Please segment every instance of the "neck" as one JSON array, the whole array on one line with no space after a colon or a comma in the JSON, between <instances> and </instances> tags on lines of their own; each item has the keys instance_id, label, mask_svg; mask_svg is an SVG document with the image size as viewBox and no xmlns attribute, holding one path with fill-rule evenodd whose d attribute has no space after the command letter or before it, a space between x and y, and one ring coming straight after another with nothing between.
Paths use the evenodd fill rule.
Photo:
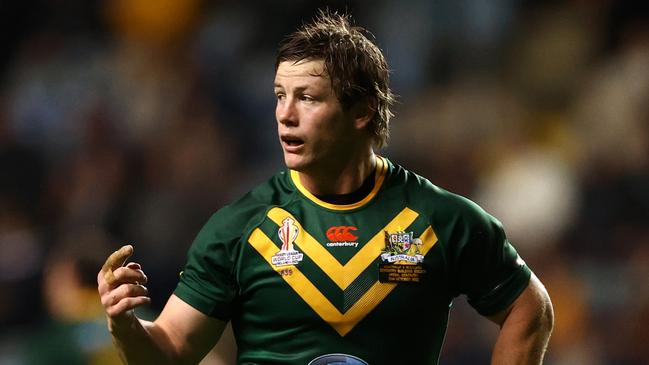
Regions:
<instances>
[{"instance_id":1,"label":"neck","mask_svg":"<svg viewBox=\"0 0 649 365\"><path fill-rule=\"evenodd\" d=\"M302 185L310 192L315 195L335 195L348 194L353 192L360 188L365 178L375 171L376 163L376 157L370 147L368 152L360 154L357 156L352 156L342 163L318 169L315 171L300 171L299 174Z\"/></svg>"}]
</instances>

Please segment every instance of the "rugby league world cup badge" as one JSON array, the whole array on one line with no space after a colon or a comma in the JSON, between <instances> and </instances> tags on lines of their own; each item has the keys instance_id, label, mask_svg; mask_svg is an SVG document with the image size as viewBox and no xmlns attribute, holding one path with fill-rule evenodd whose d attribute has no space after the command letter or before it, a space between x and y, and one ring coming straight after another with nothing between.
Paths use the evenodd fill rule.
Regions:
<instances>
[{"instance_id":1,"label":"rugby league world cup badge","mask_svg":"<svg viewBox=\"0 0 649 365\"><path fill-rule=\"evenodd\" d=\"M298 236L299 232L299 228L295 224L295 222L292 218L288 217L282 221L282 224L278 231L278 236L282 243L280 251L272 256L272 265L275 267L294 265L298 264L303 258L303 253L297 251L294 247L294 243Z\"/></svg>"}]
</instances>

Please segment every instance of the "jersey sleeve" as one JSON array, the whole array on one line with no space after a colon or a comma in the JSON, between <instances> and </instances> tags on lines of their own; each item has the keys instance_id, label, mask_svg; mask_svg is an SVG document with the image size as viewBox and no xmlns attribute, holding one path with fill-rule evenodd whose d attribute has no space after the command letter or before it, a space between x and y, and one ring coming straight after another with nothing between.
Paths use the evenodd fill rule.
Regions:
<instances>
[{"instance_id":1,"label":"jersey sleeve","mask_svg":"<svg viewBox=\"0 0 649 365\"><path fill-rule=\"evenodd\" d=\"M454 233L454 243L452 252L454 280L456 294L466 294L469 304L473 307L482 315L491 315L507 308L522 292L527 287L531 275L531 271L518 254L507 238L501 223L474 203L466 200L462 214L457 218Z\"/></svg>"},{"instance_id":2,"label":"jersey sleeve","mask_svg":"<svg viewBox=\"0 0 649 365\"><path fill-rule=\"evenodd\" d=\"M186 265L180 275L180 279L174 294L184 301L204 314L226 321L230 319L232 311L232 306L236 293L236 286L233 273L234 251L239 237L227 236L221 228L225 212L217 212L209 220L200 231L189 249Z\"/></svg>"}]
</instances>

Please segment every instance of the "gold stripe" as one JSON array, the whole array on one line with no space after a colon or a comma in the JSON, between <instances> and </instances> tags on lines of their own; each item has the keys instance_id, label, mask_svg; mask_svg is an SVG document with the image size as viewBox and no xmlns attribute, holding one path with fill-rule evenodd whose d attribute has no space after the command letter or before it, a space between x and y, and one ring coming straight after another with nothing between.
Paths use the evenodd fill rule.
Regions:
<instances>
[{"instance_id":1,"label":"gold stripe","mask_svg":"<svg viewBox=\"0 0 649 365\"><path fill-rule=\"evenodd\" d=\"M421 255L425 256L432 247L437 243L438 239L436 235L431 226L428 226L426 230L421 234L420 238L422 242L421 252L420 253Z\"/></svg>"},{"instance_id":2,"label":"gold stripe","mask_svg":"<svg viewBox=\"0 0 649 365\"><path fill-rule=\"evenodd\" d=\"M354 281L381 253L385 246L385 231L392 232L409 227L415 220L418 216L418 213L406 207L384 227L376 233L372 239L360 249L358 253L354 255L344 267L347 277L353 278L350 283Z\"/></svg>"},{"instance_id":3,"label":"gold stripe","mask_svg":"<svg viewBox=\"0 0 649 365\"><path fill-rule=\"evenodd\" d=\"M340 336L345 336L355 325L378 305L394 288L396 284L384 284L377 282L344 314L340 312L304 274L296 266L291 266L292 275L283 275L282 277L293 289L322 319L328 323L338 332ZM249 239L250 244L261 254L268 263L272 266L272 256L280 251L277 247L259 228L254 230Z\"/></svg>"},{"instance_id":4,"label":"gold stripe","mask_svg":"<svg viewBox=\"0 0 649 365\"><path fill-rule=\"evenodd\" d=\"M359 208L375 197L381 187L386 175L388 164L382 157L378 156L376 157L377 164L375 176L375 183L371 192L364 198L360 201L352 204L341 205L328 203L318 198L306 189L301 182L299 172L290 169L290 175L293 182L297 189L306 197L310 200L323 207L334 210L340 210L344 211Z\"/></svg>"},{"instance_id":5,"label":"gold stripe","mask_svg":"<svg viewBox=\"0 0 649 365\"><path fill-rule=\"evenodd\" d=\"M344 291L377 257L378 257L385 246L385 238L384 231L395 231L406 228L412 224L419 214L406 207L382 229L377 232L373 238L356 253L348 263L343 265L321 244L307 232L295 218L288 212L280 208L273 208L268 213L268 217L280 227L283 220L289 217L294 220L299 229L299 233L295 242L303 253L310 257L332 280Z\"/></svg>"},{"instance_id":6,"label":"gold stripe","mask_svg":"<svg viewBox=\"0 0 649 365\"><path fill-rule=\"evenodd\" d=\"M350 331L379 304L383 301L396 286L396 284L375 282L369 290L345 313L341 313L322 293L297 267L291 265L292 275L283 275L282 277L293 289L321 318L332 326L340 336L344 336ZM272 267L272 258L279 250L269 237L258 228L253 231L249 239L250 244L260 253ZM421 236L422 244L421 254L425 255L437 242L437 238L430 225Z\"/></svg>"},{"instance_id":7,"label":"gold stripe","mask_svg":"<svg viewBox=\"0 0 649 365\"><path fill-rule=\"evenodd\" d=\"M396 284L375 282L369 290L345 313L341 313L303 273L297 267L292 266L292 275L281 276L293 289L322 319L328 323L338 332L340 336L344 336L350 331L379 304L383 301L396 286ZM277 246L257 227L249 238L250 243L272 267L272 256L279 252ZM421 255L425 255L434 245L438 241L430 225L421 237L423 243Z\"/></svg>"}]
</instances>

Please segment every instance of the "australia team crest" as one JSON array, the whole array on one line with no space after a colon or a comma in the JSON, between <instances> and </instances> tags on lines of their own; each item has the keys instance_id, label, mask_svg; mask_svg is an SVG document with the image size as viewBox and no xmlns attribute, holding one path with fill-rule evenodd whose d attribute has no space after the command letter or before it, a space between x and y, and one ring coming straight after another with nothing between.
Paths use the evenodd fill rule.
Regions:
<instances>
[{"instance_id":1,"label":"australia team crest","mask_svg":"<svg viewBox=\"0 0 649 365\"><path fill-rule=\"evenodd\" d=\"M407 232L399 231L401 232L391 233L385 232L386 238L386 245L384 250L381 255L382 262L383 261L391 263L410 264L416 264L422 262L424 257L421 253L422 240L418 238L413 238L413 232L405 233Z\"/></svg>"},{"instance_id":2,"label":"australia team crest","mask_svg":"<svg viewBox=\"0 0 649 365\"><path fill-rule=\"evenodd\" d=\"M426 272L422 264L424 257L422 254L422 240L419 238L415 238L413 232L398 231L392 233L385 231L385 246L380 256L379 269L379 281L387 283L417 283Z\"/></svg>"}]
</instances>

